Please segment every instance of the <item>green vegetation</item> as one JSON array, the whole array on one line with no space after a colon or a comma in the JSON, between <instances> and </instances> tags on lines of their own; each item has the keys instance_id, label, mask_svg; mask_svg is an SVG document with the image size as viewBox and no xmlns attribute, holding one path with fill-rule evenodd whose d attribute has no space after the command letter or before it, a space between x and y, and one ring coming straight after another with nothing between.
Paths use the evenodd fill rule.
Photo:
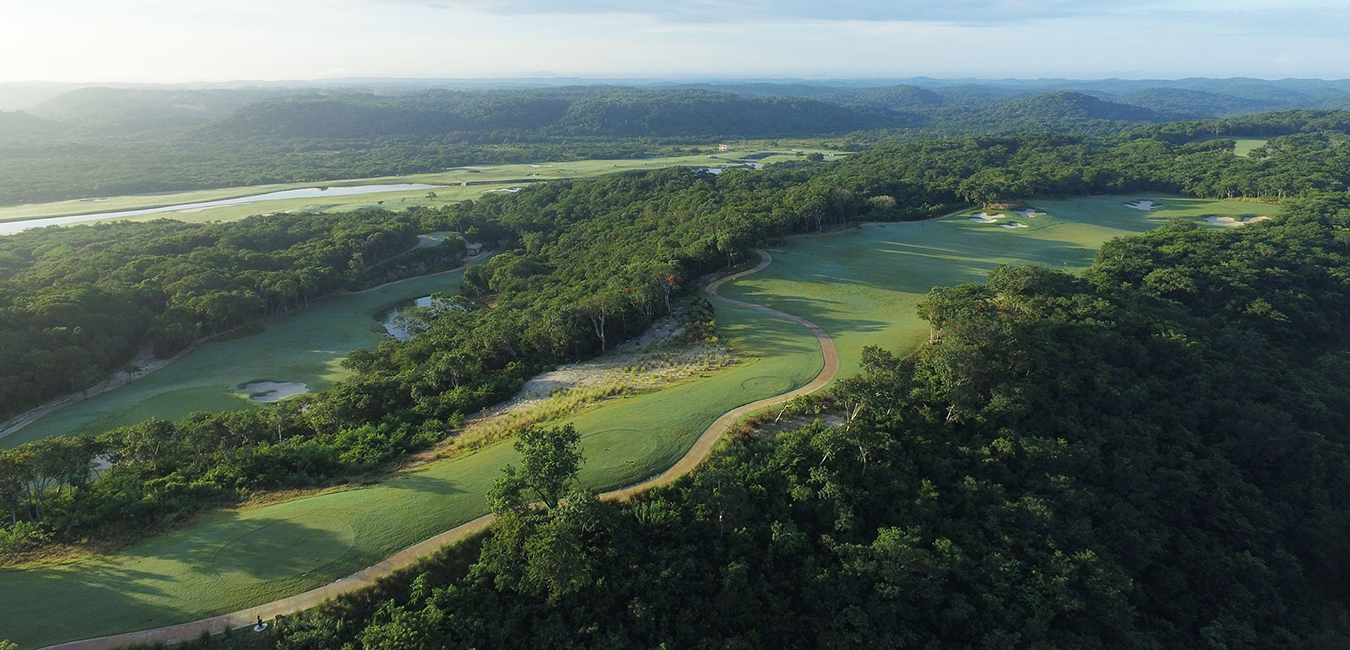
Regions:
<instances>
[{"instance_id":1,"label":"green vegetation","mask_svg":"<svg viewBox=\"0 0 1350 650\"><path fill-rule=\"evenodd\" d=\"M1257 149L1263 147L1267 144L1268 140L1262 139L1239 138L1235 140L1235 155L1245 157L1249 156Z\"/></svg>"},{"instance_id":2,"label":"green vegetation","mask_svg":"<svg viewBox=\"0 0 1350 650\"><path fill-rule=\"evenodd\" d=\"M634 159L686 153L691 145L703 153L720 139L806 138L901 124L904 117L870 108L845 107L801 98L749 98L697 90L660 91L617 88L566 88L467 92L429 91L392 97L349 93L319 94L301 93L263 98L239 107L215 101L217 119L208 123L124 124L124 113L87 115L98 108L93 102L52 114L75 128L56 128L40 120L13 120L18 127L0 134L0 206L75 198L428 173L470 165L597 159ZM180 101L166 95L156 108L171 110ZM130 92L134 101L155 103L146 93ZM119 91L108 91L100 98L105 102Z\"/></svg>"},{"instance_id":3,"label":"green vegetation","mask_svg":"<svg viewBox=\"0 0 1350 650\"><path fill-rule=\"evenodd\" d=\"M1170 219L1272 212L1275 207L1243 202L1145 195L1035 201L1026 208L968 211L939 221L869 224L844 232L788 239L782 247L769 247L776 261L766 269L726 287L722 294L807 318L831 335L840 353L842 378L857 372L864 346L879 346L892 351L906 351L928 337L929 325L917 314L917 307L932 287L979 281L997 264L1035 264L1072 271L1087 267L1098 247L1112 238L1138 233L1158 226ZM997 221L1024 223L1029 227L1013 230L969 221L973 213L1007 215ZM1164 209L1145 213L1125 206L1141 199L1157 201ZM1045 214L1027 218L1014 211L1032 209Z\"/></svg>"},{"instance_id":4,"label":"green vegetation","mask_svg":"<svg viewBox=\"0 0 1350 650\"><path fill-rule=\"evenodd\" d=\"M260 333L238 339L208 341L162 369L121 388L58 410L0 441L1 448L58 435L96 434L154 417L176 421L195 411L224 411L263 405L250 399L240 389L246 383L268 379L304 382L312 392L325 391L352 372L341 367L341 362L352 350L376 347L383 339L383 329L375 318L389 306L434 293L457 293L462 271L402 281L365 292L338 295L312 302L310 307L258 323Z\"/></svg>"},{"instance_id":5,"label":"green vegetation","mask_svg":"<svg viewBox=\"0 0 1350 650\"><path fill-rule=\"evenodd\" d=\"M470 241L494 242L507 251L465 271L460 295L433 302L415 339L351 353L344 364L354 374L323 393L297 397L265 408L191 416L178 423L151 421L88 438L34 443L2 454L14 479L0 480L11 514L11 530L36 529L33 545L89 539L131 541L197 513L232 504L260 492L330 486L374 476L457 431L464 418L518 390L524 378L552 365L599 354L648 328L704 276L744 262L751 246L865 220L915 219L949 213L964 204L1099 193L1185 192L1206 196L1283 196L1346 187L1350 174L1333 134L1278 137L1258 157L1236 158L1226 142L1174 145L1159 139L1120 141L1048 135L917 141L860 153L838 162L806 161L717 174L679 169L612 175L589 181L557 181L436 211L410 212L428 230L461 232ZM814 345L789 362L776 357L784 338L766 326L767 357L659 392L614 401L573 417L585 457L597 465L580 476L587 487L612 486L675 458L701 428L689 405L708 408L749 397L776 394L819 369ZM1042 226L1012 230L957 219L925 226L969 230L971 239L1026 242L1037 259L1059 263L1083 260L1089 243L1109 236L1066 204ZM411 530L436 517L461 520L482 511L482 491L463 490L449 477L458 506L409 510L421 523L391 530ZM1136 210L1111 228L1144 230L1149 214ZM1201 241L1239 240L1248 229L1265 232L1269 224L1232 229ZM179 607L207 607L212 588L202 597L174 592ZM989 262L966 258L957 281L977 277ZM1284 294L1247 305L1255 315L1287 302ZM740 492L704 484L705 504ZM89 462L103 454L112 466L87 482ZM73 580L68 603L91 597L90 586ZM1191 284L1163 273L1150 280L1181 291ZM107 559L131 562L154 538ZM912 504L914 497L887 493L876 503ZM841 530L857 530L843 512L828 515ZM330 270L352 283L373 277L364 270L354 279L336 264ZM857 446L864 462L877 463L870 441ZM445 464L492 457L493 446ZM915 418L939 417L938 405L924 405ZM717 536L737 535L735 525L717 524ZM829 457L840 462L854 447L851 441ZM812 460L799 465L805 476L825 462ZM1198 215L1217 207L1200 204L1182 208ZM1339 262L1319 257L1310 273ZM807 539L818 540L825 531L816 521ZM59 602L16 592L3 597ZM787 487L771 484L761 493L779 495ZM221 601L249 596L228 589ZM961 481L943 474L944 491ZM380 487L338 494L380 494ZM961 257L959 251L939 250L936 257ZM184 617L184 612L155 610L167 618ZM159 582L154 574L132 576Z\"/></svg>"},{"instance_id":6,"label":"green vegetation","mask_svg":"<svg viewBox=\"0 0 1350 650\"><path fill-rule=\"evenodd\" d=\"M933 290L922 306L934 339L906 358L867 347L861 375L841 383L830 398L850 423L732 439L709 463L673 485L619 505L581 499L550 509L502 508L509 525L493 528L473 562L474 545L443 555L375 587L283 621L265 646L282 650L313 648L764 647L1090 648L1151 647L1337 648L1346 646L1347 628L1340 615L1350 563L1339 550L1350 531L1350 425L1346 379L1350 374L1350 289L1344 233L1350 230L1350 196L1293 205L1279 221L1224 231L1181 222L1107 243L1082 277L1038 267L996 267L986 284Z\"/></svg>"},{"instance_id":7,"label":"green vegetation","mask_svg":"<svg viewBox=\"0 0 1350 650\"><path fill-rule=\"evenodd\" d=\"M88 389L147 350L165 359L205 336L222 333L268 316L283 314L353 285L360 289L374 276L386 282L434 267L448 268L457 264L464 248L454 246L412 253L413 265L393 260L418 245L417 233L437 229L434 221L422 224L423 213L257 218L236 223L196 225L161 220L146 224L123 223L70 229L39 229L0 239L0 418L7 418L56 397Z\"/></svg>"},{"instance_id":8,"label":"green vegetation","mask_svg":"<svg viewBox=\"0 0 1350 650\"><path fill-rule=\"evenodd\" d=\"M395 477L375 486L354 488L256 508L205 515L188 525L116 552L42 567L0 570L0 608L15 615L7 620L6 633L27 647L187 621L264 602L323 585L383 559L408 546L488 512L486 493L504 466L517 458L508 440ZM718 331L742 358L741 363L706 378L692 380L655 392L606 402L565 421L579 430L585 463L580 479L587 488L600 492L638 482L672 465L712 421L729 409L804 384L818 373L822 364L819 348L806 329L741 307L718 306ZM42 605L51 602L80 603L80 618L70 617L70 610ZM211 560L223 552L233 559L224 573ZM313 550L315 555L297 555L297 549Z\"/></svg>"},{"instance_id":9,"label":"green vegetation","mask_svg":"<svg viewBox=\"0 0 1350 650\"><path fill-rule=\"evenodd\" d=\"M726 139L835 138L844 148L857 149L868 143L922 137L1045 131L1107 136L1131 130L1140 124L1199 117L1195 112L1112 101L1064 89L1025 98L1020 91L963 88L844 90L813 97L783 96L783 92L733 94L697 88L649 89L594 87L461 92L434 90L382 96L337 91L322 93L257 90L156 92L140 90L84 89L35 109L47 120L19 113L0 116L8 128L0 130L0 206L78 198L431 173L471 165L600 159L630 159L712 152L709 146ZM1261 118L1236 118L1237 134L1218 124L1197 135L1273 135ZM1315 105L1345 106L1343 100Z\"/></svg>"},{"instance_id":10,"label":"green vegetation","mask_svg":"<svg viewBox=\"0 0 1350 650\"><path fill-rule=\"evenodd\" d=\"M411 207L438 207L469 199L477 199L488 193L540 181L586 178L627 171L660 169L675 166L702 167L737 167L743 157L770 153L749 143L731 152L632 159L559 161L527 164L490 165L459 168L437 173L326 181L324 186L412 183L439 185L429 196L427 190L409 190L313 199L283 199L168 213L158 213L119 218L131 221L146 221L167 218L188 222L231 221L262 213L291 212L337 212L370 209L402 210ZM0 222L60 216L125 211L207 202L316 186L316 183L291 183L185 192L72 200L47 203L0 207ZM794 154L767 157L768 162L801 159ZM816 152L821 150L807 146L802 152Z\"/></svg>"}]
</instances>

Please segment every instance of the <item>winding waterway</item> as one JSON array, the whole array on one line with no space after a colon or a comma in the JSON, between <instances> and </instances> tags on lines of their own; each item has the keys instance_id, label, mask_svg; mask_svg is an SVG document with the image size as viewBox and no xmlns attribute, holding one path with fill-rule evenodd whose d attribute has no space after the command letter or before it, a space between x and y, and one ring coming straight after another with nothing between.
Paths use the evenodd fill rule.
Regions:
<instances>
[{"instance_id":1,"label":"winding waterway","mask_svg":"<svg viewBox=\"0 0 1350 650\"><path fill-rule=\"evenodd\" d=\"M159 213L191 211L266 201L293 199L333 197L388 192L433 189L441 186L416 183L401 184L365 185L337 187L317 187L294 189L228 199L123 211L30 219L0 223L0 235L7 235L33 228Z\"/></svg>"}]
</instances>

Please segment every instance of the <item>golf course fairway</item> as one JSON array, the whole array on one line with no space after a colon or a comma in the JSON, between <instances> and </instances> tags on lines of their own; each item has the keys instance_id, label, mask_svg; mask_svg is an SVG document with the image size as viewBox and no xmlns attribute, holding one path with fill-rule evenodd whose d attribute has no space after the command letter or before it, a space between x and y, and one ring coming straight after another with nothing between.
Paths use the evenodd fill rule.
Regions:
<instances>
[{"instance_id":1,"label":"golf course fairway","mask_svg":"<svg viewBox=\"0 0 1350 650\"><path fill-rule=\"evenodd\" d=\"M439 461L376 486L338 491L269 506L205 515L183 528L109 555L20 570L0 570L0 611L6 612L4 635L27 648L184 622L260 604L318 587L382 560L411 545L485 514L485 492L516 454L507 441L464 456ZM775 261L758 272L724 284L721 295L806 318L820 326L837 343L843 375L856 372L858 351L867 344L897 350L915 346L928 331L913 308L932 287L980 280L998 263L1035 263L1074 270L1089 264L1097 246L1110 238L1145 231L1172 217L1241 216L1273 209L1257 204L1150 197L1162 208L1150 212L1124 206L1142 197L1104 197L1035 203L1045 214L1029 217L1012 214L978 224L969 213L927 222L872 224L837 234L791 238L783 247L768 249ZM824 362L818 342L807 327L743 305L715 302L719 334L742 358L737 365L654 392L607 401L568 419L583 434L583 483L599 491L625 486L658 474L679 460L708 426L728 410L805 385L821 371ZM1014 220L1027 227L1004 227Z\"/></svg>"},{"instance_id":2,"label":"golf course fairway","mask_svg":"<svg viewBox=\"0 0 1350 650\"><path fill-rule=\"evenodd\" d=\"M509 442L501 442L464 456L436 462L376 486L339 491L258 508L205 515L182 529L150 539L118 553L33 568L0 571L0 611L5 612L4 636L27 648L190 621L263 603L315 588L380 561L413 544L487 513L485 493L516 454ZM640 482L675 464L717 418L731 409L805 385L819 373L824 362L816 339L804 326L745 307L719 302L716 315L720 333L742 358L738 365L658 391L606 402L569 419L580 431L585 462L580 478L588 486L601 491Z\"/></svg>"},{"instance_id":3,"label":"golf course fairway","mask_svg":"<svg viewBox=\"0 0 1350 650\"><path fill-rule=\"evenodd\" d=\"M227 411L262 405L241 392L241 385L254 381L304 382L312 392L325 390L350 373L339 365L350 351L378 346L384 329L375 319L383 310L398 303L437 292L457 294L463 271L454 271L387 284L365 292L338 295L312 302L311 308L264 321L264 332L246 337L207 342L163 368L122 387L58 410L1 439L0 448L11 448L23 443L57 435L94 434L154 417L177 420L194 411Z\"/></svg>"},{"instance_id":4,"label":"golf course fairway","mask_svg":"<svg viewBox=\"0 0 1350 650\"><path fill-rule=\"evenodd\" d=\"M776 261L764 270L722 288L723 296L763 305L810 320L824 329L838 346L842 378L858 373L861 348L870 345L902 352L920 344L928 336L928 324L917 315L917 306L933 287L983 281L988 271L998 264L1036 264L1075 272L1089 266L1098 247L1112 238L1144 232L1176 217L1204 224L1203 216L1270 215L1277 207L1256 203L1139 195L1037 201L1029 204L1044 215L1026 217L1011 210L970 210L938 220L867 224L848 231L789 238L783 246L766 248ZM1145 199L1162 206L1150 212L1126 206ZM980 212L1004 216L986 224L971 221ZM1027 226L1005 228L1013 222Z\"/></svg>"}]
</instances>

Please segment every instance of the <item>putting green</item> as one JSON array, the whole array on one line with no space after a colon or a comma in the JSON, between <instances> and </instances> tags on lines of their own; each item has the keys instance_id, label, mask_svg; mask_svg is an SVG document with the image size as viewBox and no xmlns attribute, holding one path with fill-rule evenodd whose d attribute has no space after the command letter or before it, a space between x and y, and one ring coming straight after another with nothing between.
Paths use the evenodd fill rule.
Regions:
<instances>
[{"instance_id":1,"label":"putting green","mask_svg":"<svg viewBox=\"0 0 1350 650\"><path fill-rule=\"evenodd\" d=\"M811 320L832 336L839 352L842 378L858 373L861 348L871 345L901 352L920 344L928 334L928 324L917 315L917 306L933 287L981 281L994 265L1030 263L1076 271L1089 266L1098 247L1111 238L1142 232L1178 216L1201 223L1205 215L1269 215L1278 208L1267 204L1141 195L1094 197L1033 203L1045 215L1026 217L1009 210L971 210L942 220L867 225L841 233L790 238L783 247L769 249L775 260L767 269L722 288L721 295L764 305ZM1150 200L1162 208L1143 212L1126 206L1139 200ZM981 212L1006 215L992 223L978 223L970 219ZM1025 224L1025 228L1003 228L1011 222Z\"/></svg>"},{"instance_id":2,"label":"putting green","mask_svg":"<svg viewBox=\"0 0 1350 650\"><path fill-rule=\"evenodd\" d=\"M130 384L57 411L0 440L0 447L7 448L53 435L94 434L154 417L177 420L191 412L235 410L259 405L240 390L241 384L261 380L305 382L311 391L323 391L350 373L339 364L351 350L376 346L382 339L382 327L374 318L394 304L438 292L457 293L462 271L391 283L367 292L335 296L312 303L311 308L264 322L263 333L236 339L206 343L165 367Z\"/></svg>"}]
</instances>

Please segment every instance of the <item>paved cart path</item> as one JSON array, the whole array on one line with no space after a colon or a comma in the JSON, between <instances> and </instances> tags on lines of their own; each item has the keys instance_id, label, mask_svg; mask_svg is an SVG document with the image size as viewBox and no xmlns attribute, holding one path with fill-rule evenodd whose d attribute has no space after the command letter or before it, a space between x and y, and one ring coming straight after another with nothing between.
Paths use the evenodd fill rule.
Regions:
<instances>
[{"instance_id":1,"label":"paved cart path","mask_svg":"<svg viewBox=\"0 0 1350 650\"><path fill-rule=\"evenodd\" d=\"M381 562L319 588L268 603L231 613L181 624L134 632L69 642L47 647L43 650L108 650L134 644L171 643L195 639L204 631L218 633L227 628L241 628L253 625L258 619L271 620L280 615L288 615L311 608L330 598L364 588L395 571L413 564L448 544L462 540L487 528L494 519L490 513L409 547ZM600 495L604 501L622 501L658 486L666 485L686 474L704 461L725 432L741 418L768 407L782 404L796 397L817 391L835 378L840 366L834 343L822 329L808 320L763 306L720 296L716 291L723 283L758 272L772 263L772 258L766 251L756 250L762 259L755 267L714 281L705 287L705 292L713 299L749 308L803 325L817 338L824 358L824 366L815 379L801 387L786 393L747 404L728 411L707 427L687 453L674 465L659 475L641 483Z\"/></svg>"}]
</instances>

